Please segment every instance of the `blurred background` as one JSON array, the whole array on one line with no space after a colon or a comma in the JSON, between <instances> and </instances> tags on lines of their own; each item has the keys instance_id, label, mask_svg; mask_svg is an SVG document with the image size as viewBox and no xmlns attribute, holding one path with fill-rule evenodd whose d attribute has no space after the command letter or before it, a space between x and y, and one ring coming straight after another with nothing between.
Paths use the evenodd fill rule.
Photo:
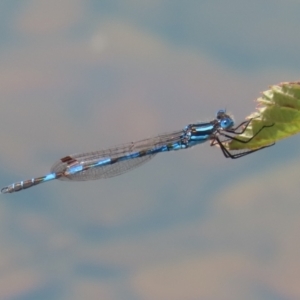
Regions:
<instances>
[{"instance_id":1,"label":"blurred background","mask_svg":"<svg viewBox=\"0 0 300 300\"><path fill-rule=\"evenodd\" d=\"M255 110L255 99L273 83L300 80L300 35L299 0L212 1L146 0L23 0L1 0L0 5L0 141L0 175L1 187L19 180L47 174L55 161L69 154L101 149L179 129L192 122L211 120L219 109L226 109L234 114L237 124ZM148 163L133 171L111 179L87 182L68 182L54 181L14 194L1 195L0 208L0 299L11 300L89 299L168 300L218 300L292 300L300 298L300 205L299 136L295 136L264 150L236 161L225 159L219 149L205 144L190 150L158 155Z\"/></svg>"}]
</instances>

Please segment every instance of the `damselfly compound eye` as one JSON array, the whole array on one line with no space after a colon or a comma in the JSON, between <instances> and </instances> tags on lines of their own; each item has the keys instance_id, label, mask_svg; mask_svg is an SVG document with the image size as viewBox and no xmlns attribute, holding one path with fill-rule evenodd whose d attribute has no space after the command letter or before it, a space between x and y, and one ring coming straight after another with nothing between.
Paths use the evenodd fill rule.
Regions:
<instances>
[{"instance_id":1,"label":"damselfly compound eye","mask_svg":"<svg viewBox=\"0 0 300 300\"><path fill-rule=\"evenodd\" d=\"M223 119L220 124L223 129L228 129L234 126L234 123L232 119L228 118L224 119Z\"/></svg>"},{"instance_id":2,"label":"damselfly compound eye","mask_svg":"<svg viewBox=\"0 0 300 300\"><path fill-rule=\"evenodd\" d=\"M216 117L218 120L222 119L222 116L223 118L226 113L226 110L219 110L216 115Z\"/></svg>"}]
</instances>

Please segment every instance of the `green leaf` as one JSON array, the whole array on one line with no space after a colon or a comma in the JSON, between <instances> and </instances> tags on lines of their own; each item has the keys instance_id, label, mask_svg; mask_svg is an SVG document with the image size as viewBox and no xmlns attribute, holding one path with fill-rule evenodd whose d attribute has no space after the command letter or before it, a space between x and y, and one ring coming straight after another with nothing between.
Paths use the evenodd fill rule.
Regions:
<instances>
[{"instance_id":1,"label":"green leaf","mask_svg":"<svg viewBox=\"0 0 300 300\"><path fill-rule=\"evenodd\" d=\"M261 130L250 142L246 143L242 143L234 140L227 143L226 147L230 150L255 149L269 145L281 139L291 136L300 132L300 82L288 82L277 85L271 86L269 90L263 92L261 97L257 99L258 105L257 111L245 118L249 120L252 119L249 125L243 134L237 135L236 138L245 141L252 137L260 130ZM269 126L262 129L265 126Z\"/></svg>"}]
</instances>

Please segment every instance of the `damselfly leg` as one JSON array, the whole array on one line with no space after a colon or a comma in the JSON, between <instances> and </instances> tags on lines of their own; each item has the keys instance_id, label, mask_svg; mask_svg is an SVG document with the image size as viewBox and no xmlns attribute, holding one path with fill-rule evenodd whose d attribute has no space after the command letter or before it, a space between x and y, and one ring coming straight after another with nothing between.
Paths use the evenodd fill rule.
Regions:
<instances>
[{"instance_id":1,"label":"damselfly leg","mask_svg":"<svg viewBox=\"0 0 300 300\"><path fill-rule=\"evenodd\" d=\"M226 158L236 159L247 155L263 149L266 148L273 146L276 143L273 143L269 145L260 147L260 148L255 149L251 150L247 150L243 152L235 153L231 152L237 150L229 150L223 145L224 141L219 141L221 140L217 137L216 137L214 146L216 144L218 144L219 145L222 152Z\"/></svg>"},{"instance_id":2,"label":"damselfly leg","mask_svg":"<svg viewBox=\"0 0 300 300\"><path fill-rule=\"evenodd\" d=\"M252 139L256 137L263 129L274 126L274 123L270 125L265 125L260 128L253 136L246 140L242 140L234 136L229 135L228 133L232 134L236 134L239 135L245 132L245 131L253 119L249 119L251 120L245 121L243 122L236 127L228 130L218 131L218 134L215 135L210 144L211 146L218 145L219 145L222 151L222 152L226 158L236 159L247 155L263 149L274 145L275 143L255 149L249 150L247 150L243 152L233 153L233 151L238 151L236 150L228 150L225 146L224 144L229 141L232 140L245 144L249 143ZM221 141L219 137L219 136L223 136L227 139ZM237 130L242 127L244 128L240 131Z\"/></svg>"}]
</instances>

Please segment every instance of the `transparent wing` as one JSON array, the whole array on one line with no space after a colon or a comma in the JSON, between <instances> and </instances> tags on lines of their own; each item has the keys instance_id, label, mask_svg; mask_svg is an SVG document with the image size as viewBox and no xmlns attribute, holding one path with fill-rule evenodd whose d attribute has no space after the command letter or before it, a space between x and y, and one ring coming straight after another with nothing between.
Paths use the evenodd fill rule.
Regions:
<instances>
[{"instance_id":1,"label":"transparent wing","mask_svg":"<svg viewBox=\"0 0 300 300\"><path fill-rule=\"evenodd\" d=\"M75 166L82 166L84 170L58 178L61 180L67 180L82 181L113 177L124 173L137 167L151 159L156 153L145 155L145 152L151 149L158 149L166 145L180 142L180 138L182 134L182 130L174 132L160 135L156 137L143 140L137 142L133 142L113 147L109 149L86 153L71 155L61 159L52 166L51 173L62 173L66 171L70 165ZM108 159L116 162L110 164L94 166L98 163ZM133 155L135 157L129 157L119 161L116 160L123 157Z\"/></svg>"}]
</instances>

